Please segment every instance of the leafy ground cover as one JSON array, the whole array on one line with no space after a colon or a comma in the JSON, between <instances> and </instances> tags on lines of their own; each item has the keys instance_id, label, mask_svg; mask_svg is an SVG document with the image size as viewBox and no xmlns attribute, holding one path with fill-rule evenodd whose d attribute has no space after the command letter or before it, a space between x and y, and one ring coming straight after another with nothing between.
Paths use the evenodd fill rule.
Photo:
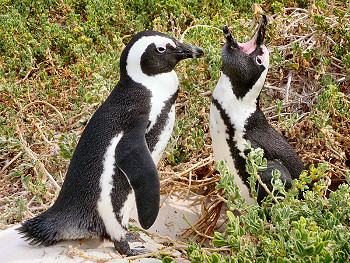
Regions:
<instances>
[{"instance_id":1,"label":"leafy ground cover","mask_svg":"<svg viewBox=\"0 0 350 263\"><path fill-rule=\"evenodd\" d=\"M131 1L103 0L99 1L67 0L31 1L27 0L11 1L0 0L0 226L4 228L42 212L53 203L58 193L75 146L89 118L113 88L119 77L119 57L125 45L134 34L144 29L152 29L168 33L185 42L201 46L207 55L201 60L182 61L176 68L182 88L176 106L177 119L171 139L159 167L163 194L179 192L181 196L196 195L203 204L203 217L183 235L185 239L197 234L196 243L201 244L214 234L216 223L227 214L221 212L230 200L225 187L216 188L223 176L216 170L212 154L208 120L211 94L220 75L220 53L224 40L221 29L224 24L230 26L236 38L241 41L250 37L261 13L267 14L269 18L266 42L271 54L271 65L261 97L261 105L270 123L284 135L298 153L307 167L328 163L328 169L322 171L322 184L319 198L312 196L309 203L318 203L327 220L338 220L334 225L341 228L341 233L349 229L349 221L334 214L334 207L346 208L346 203L335 205L336 196L341 194L348 198L346 183L350 168L350 100L350 27L349 2L344 0L308 1L297 0L221 1ZM332 254L347 249L327 250L335 237L324 237L326 228L309 213L294 213L296 227L301 234L305 223L314 225L312 241L300 238L299 254L312 245L315 251L329 251L334 261L343 259ZM235 237L249 237L254 245L264 242L265 253L250 248L255 258L273 255L267 245L276 241L260 240L258 235L243 226L244 236L239 229ZM238 208L241 214L262 214L265 208L253 206L250 210ZM219 239L227 242L233 234L232 229L220 236L216 233L214 241ZM236 228L238 220L228 216L229 227ZM247 254L242 254L243 260L255 260ZM283 249L297 248L296 241ZM295 203L287 200L283 204L288 207ZM240 245L243 252L247 243L243 241ZM214 263L224 260L213 256ZM283 209L281 204L269 209ZM342 236L340 240L349 241L348 236ZM226 249L233 251L234 245L230 244ZM191 251L202 251L196 245ZM250 225L243 219L239 224ZM210 260L204 257L199 260Z\"/></svg>"}]
</instances>

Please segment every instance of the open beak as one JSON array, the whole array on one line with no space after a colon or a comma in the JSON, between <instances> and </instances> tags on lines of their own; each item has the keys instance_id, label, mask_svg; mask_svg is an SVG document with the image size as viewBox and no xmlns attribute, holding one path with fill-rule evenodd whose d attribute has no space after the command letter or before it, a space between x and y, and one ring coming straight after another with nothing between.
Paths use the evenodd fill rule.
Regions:
<instances>
[{"instance_id":1,"label":"open beak","mask_svg":"<svg viewBox=\"0 0 350 263\"><path fill-rule=\"evenodd\" d=\"M228 25L224 25L223 28L223 32L226 38L227 42L231 47L235 48L239 48L238 42L236 41L232 35L232 34L227 26Z\"/></svg>"},{"instance_id":2,"label":"open beak","mask_svg":"<svg viewBox=\"0 0 350 263\"><path fill-rule=\"evenodd\" d=\"M175 52L178 56L179 54L180 59L193 58L199 58L204 56L204 54L203 50L196 46L182 43L178 41L177 46Z\"/></svg>"},{"instance_id":3,"label":"open beak","mask_svg":"<svg viewBox=\"0 0 350 263\"><path fill-rule=\"evenodd\" d=\"M227 43L233 48L238 48L242 49L245 53L249 54L253 52L256 48L256 47L261 45L264 43L266 27L267 23L267 19L266 15L263 14L260 21L258 26L252 38L247 42L243 43L239 43L235 40L227 26L223 26L223 32L227 40Z\"/></svg>"}]
</instances>

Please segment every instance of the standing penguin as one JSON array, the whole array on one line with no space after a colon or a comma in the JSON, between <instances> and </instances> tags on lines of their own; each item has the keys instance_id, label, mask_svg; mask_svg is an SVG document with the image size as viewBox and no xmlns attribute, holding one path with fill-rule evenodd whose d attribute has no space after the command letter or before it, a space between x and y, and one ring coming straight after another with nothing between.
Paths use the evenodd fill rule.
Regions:
<instances>
[{"instance_id":1,"label":"standing penguin","mask_svg":"<svg viewBox=\"0 0 350 263\"><path fill-rule=\"evenodd\" d=\"M30 243L48 246L63 240L78 239L96 236L111 240L120 254L133 255L138 251L131 250L126 239L127 230L130 213L136 202L139 221L144 230L150 228L156 219L159 210L160 184L156 165L159 161L171 134L175 117L175 108L174 104L178 94L179 84L177 75L173 70L178 62L187 58L198 58L204 55L203 51L198 47L181 43L169 35L153 31L143 31L134 36L122 53L120 60L120 80L109 96L92 117L85 129L77 145L69 166L64 183L57 199L53 206L41 214L24 222L18 229Z\"/></svg>"},{"instance_id":2,"label":"standing penguin","mask_svg":"<svg viewBox=\"0 0 350 263\"><path fill-rule=\"evenodd\" d=\"M244 146L249 139L253 148L263 148L264 156L267 160L267 168L264 172L260 172L261 179L267 186L271 187L272 171L278 169L281 173L281 179L285 184L286 188L290 188L292 180L299 177L300 173L304 170L304 165L296 153L284 137L269 124L259 106L259 96L265 80L269 64L269 53L264 43L267 18L263 15L256 31L251 40L245 43L239 43L234 39L227 26L222 27L227 41L222 50L222 74L214 91L210 111L210 133L212 138L213 150L216 161L224 160L230 172L235 173L235 183L241 190L242 196L246 198L248 203L252 203L254 200L251 195L248 179L249 175L245 170L247 151ZM265 189L259 185L257 191L257 198L259 203L267 194Z\"/></svg>"}]
</instances>

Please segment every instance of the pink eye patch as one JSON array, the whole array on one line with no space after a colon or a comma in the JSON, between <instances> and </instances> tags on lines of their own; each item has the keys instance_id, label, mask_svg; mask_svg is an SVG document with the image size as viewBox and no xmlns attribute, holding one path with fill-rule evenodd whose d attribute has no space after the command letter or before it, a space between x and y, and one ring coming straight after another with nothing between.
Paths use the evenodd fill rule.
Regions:
<instances>
[{"instance_id":1,"label":"pink eye patch","mask_svg":"<svg viewBox=\"0 0 350 263\"><path fill-rule=\"evenodd\" d=\"M260 46L262 47L263 54L256 57L259 58L261 58L259 59L263 62L262 63L264 62L266 57L268 53L268 51L265 45Z\"/></svg>"}]
</instances>

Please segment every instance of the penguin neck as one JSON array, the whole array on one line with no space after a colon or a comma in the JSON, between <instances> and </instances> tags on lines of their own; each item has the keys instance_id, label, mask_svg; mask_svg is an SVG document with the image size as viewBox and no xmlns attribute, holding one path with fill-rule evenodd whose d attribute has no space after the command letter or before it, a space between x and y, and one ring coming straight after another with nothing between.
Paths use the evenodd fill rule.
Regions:
<instances>
[{"instance_id":1,"label":"penguin neck","mask_svg":"<svg viewBox=\"0 0 350 263\"><path fill-rule=\"evenodd\" d=\"M168 97L176 92L178 88L179 82L177 75L174 70L166 73L156 74L158 75L149 76L143 73L142 68L137 65L128 64L126 68L127 68L127 74L133 81L138 83L142 85L147 88L151 92L153 96L157 95L158 96L164 96Z\"/></svg>"},{"instance_id":2,"label":"penguin neck","mask_svg":"<svg viewBox=\"0 0 350 263\"><path fill-rule=\"evenodd\" d=\"M126 68L127 73L130 78L135 82L140 84L144 87L150 92L151 96L151 103L149 113L149 120L150 124L147 130L149 131L153 127L157 120L157 118L160 114L166 103L178 90L179 85L179 81L177 75L174 70L164 73L151 76L146 75L142 70L139 63L135 63L128 61Z\"/></svg>"},{"instance_id":3,"label":"penguin neck","mask_svg":"<svg viewBox=\"0 0 350 263\"><path fill-rule=\"evenodd\" d=\"M259 95L261 90L261 86L257 83L246 93L244 97L237 97L233 90L232 84L228 76L223 73L222 74L216 87L213 94L213 98L217 100L230 117L232 124L240 126L243 129L245 121L258 109L259 105Z\"/></svg>"}]
</instances>

